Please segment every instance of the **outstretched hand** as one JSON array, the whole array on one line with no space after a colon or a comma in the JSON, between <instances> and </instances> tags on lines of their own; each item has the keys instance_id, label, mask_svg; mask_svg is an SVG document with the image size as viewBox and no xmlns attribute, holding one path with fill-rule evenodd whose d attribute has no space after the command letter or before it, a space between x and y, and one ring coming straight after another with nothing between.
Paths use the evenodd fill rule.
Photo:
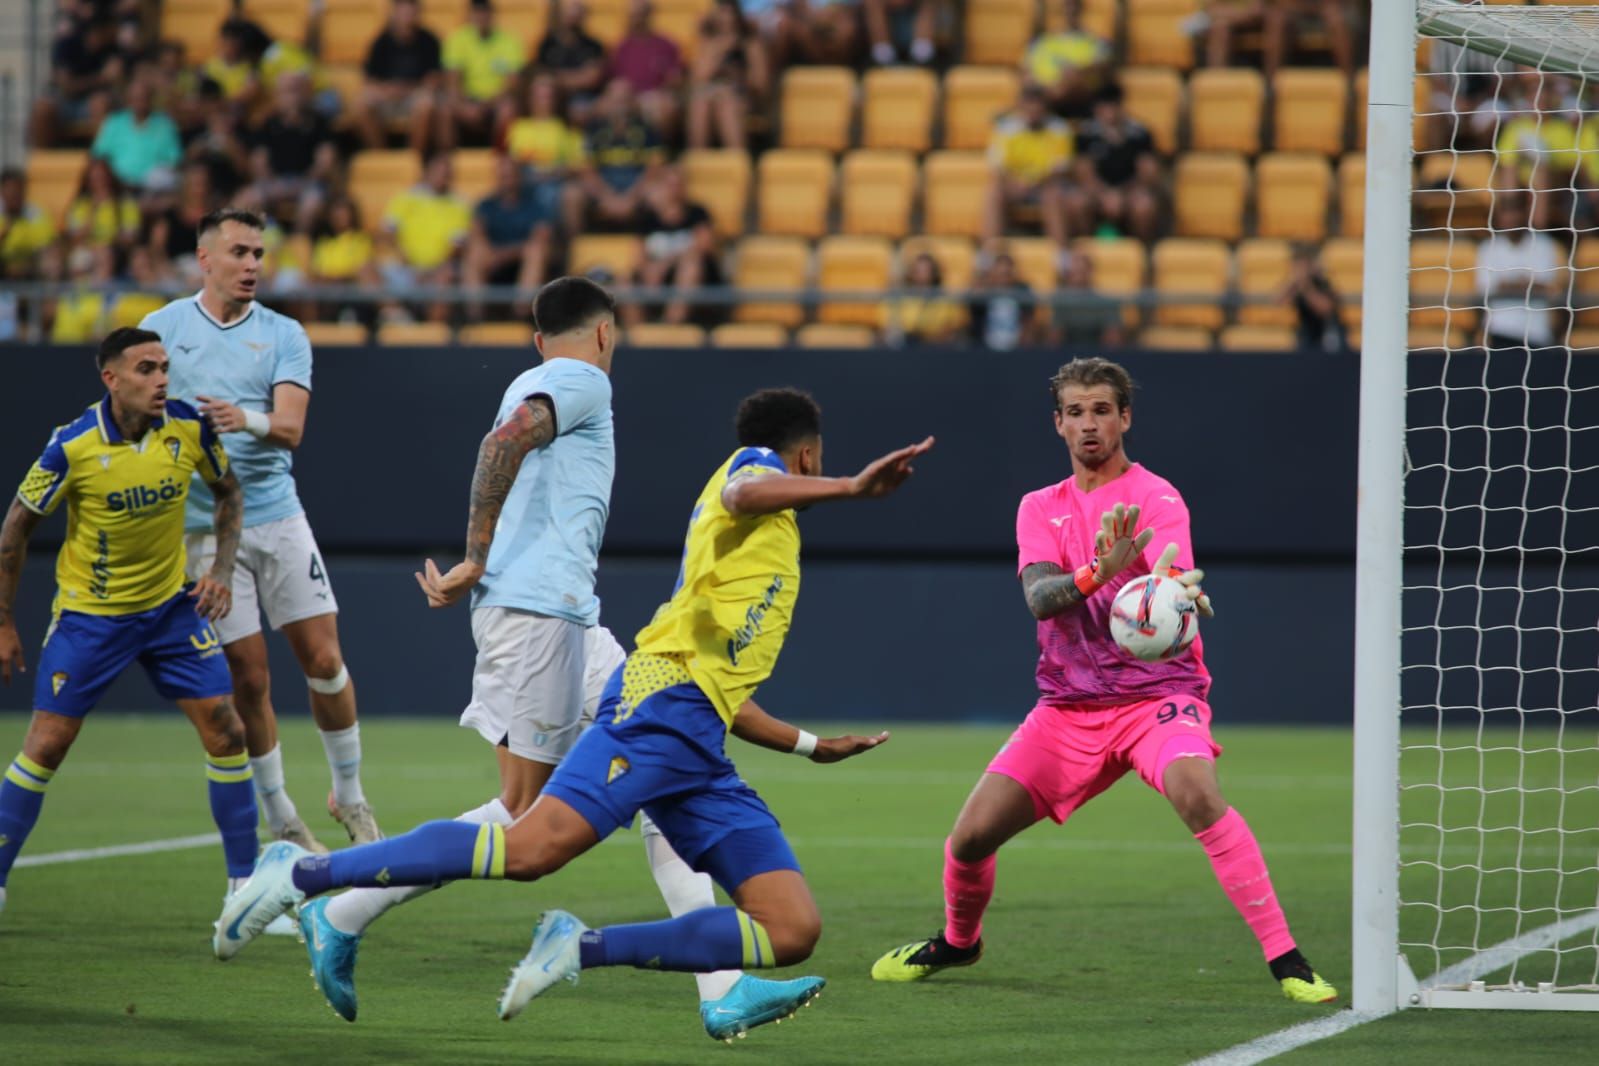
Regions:
<instances>
[{"instance_id":1,"label":"outstretched hand","mask_svg":"<svg viewBox=\"0 0 1599 1066\"><path fill-rule=\"evenodd\" d=\"M890 735L886 730L874 736L845 735L838 737L818 739L816 749L808 758L817 763L834 763L871 750L888 740Z\"/></svg>"},{"instance_id":2,"label":"outstretched hand","mask_svg":"<svg viewBox=\"0 0 1599 1066\"><path fill-rule=\"evenodd\" d=\"M423 571L414 574L428 601L430 608L440 608L452 605L469 592L482 577L484 569L481 564L465 560L447 571L442 573L432 559L426 559Z\"/></svg>"},{"instance_id":3,"label":"outstretched hand","mask_svg":"<svg viewBox=\"0 0 1599 1066\"><path fill-rule=\"evenodd\" d=\"M897 489L914 471L912 460L930 450L934 443L934 438L929 436L921 442L898 449L873 461L851 479L850 496L870 499L885 496Z\"/></svg>"},{"instance_id":4,"label":"outstretched hand","mask_svg":"<svg viewBox=\"0 0 1599 1066\"><path fill-rule=\"evenodd\" d=\"M1169 543L1158 558L1152 573L1162 576L1169 576L1184 587L1185 597L1193 603L1201 616L1207 618L1215 617L1210 598L1201 587L1205 571L1196 568L1185 571L1177 570L1173 565L1179 550L1178 545L1174 543Z\"/></svg>"},{"instance_id":5,"label":"outstretched hand","mask_svg":"<svg viewBox=\"0 0 1599 1066\"><path fill-rule=\"evenodd\" d=\"M1153 529L1136 530L1141 509L1138 505L1127 506L1119 502L1101 516L1101 528L1095 535L1095 557L1093 577L1101 586L1108 583L1142 553L1153 537Z\"/></svg>"}]
</instances>

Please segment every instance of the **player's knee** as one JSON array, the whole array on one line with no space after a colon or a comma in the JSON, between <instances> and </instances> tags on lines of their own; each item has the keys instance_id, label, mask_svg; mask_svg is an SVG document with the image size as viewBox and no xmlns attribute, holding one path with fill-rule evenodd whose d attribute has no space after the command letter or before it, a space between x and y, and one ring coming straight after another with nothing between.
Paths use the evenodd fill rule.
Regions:
<instances>
[{"instance_id":1,"label":"player's knee","mask_svg":"<svg viewBox=\"0 0 1599 1066\"><path fill-rule=\"evenodd\" d=\"M301 665L313 690L318 690L318 684L331 685L338 682L340 689L348 679L348 674L337 644L313 649Z\"/></svg>"},{"instance_id":2,"label":"player's knee","mask_svg":"<svg viewBox=\"0 0 1599 1066\"><path fill-rule=\"evenodd\" d=\"M250 662L238 664L230 664L230 674L237 703L251 709L261 706L267 700L270 690L270 673L266 662Z\"/></svg>"},{"instance_id":3,"label":"player's knee","mask_svg":"<svg viewBox=\"0 0 1599 1066\"><path fill-rule=\"evenodd\" d=\"M978 824L962 824L958 822L949 837L949 851L956 860L963 863L981 862L995 853L999 848L994 839L994 834L988 827Z\"/></svg>"},{"instance_id":4,"label":"player's knee","mask_svg":"<svg viewBox=\"0 0 1599 1066\"><path fill-rule=\"evenodd\" d=\"M1192 832L1200 832L1211 827L1224 816L1229 806L1216 788L1197 786L1183 786L1171 791L1168 797L1177 814Z\"/></svg>"},{"instance_id":5,"label":"player's knee","mask_svg":"<svg viewBox=\"0 0 1599 1066\"><path fill-rule=\"evenodd\" d=\"M245 750L245 732L243 724L231 698L224 697L218 700L205 718L204 745L208 753L214 755L237 755Z\"/></svg>"},{"instance_id":6,"label":"player's knee","mask_svg":"<svg viewBox=\"0 0 1599 1066\"><path fill-rule=\"evenodd\" d=\"M804 961L812 954L820 938L822 929L820 916L813 908L807 913L788 916L766 926L778 967L794 965Z\"/></svg>"}]
</instances>

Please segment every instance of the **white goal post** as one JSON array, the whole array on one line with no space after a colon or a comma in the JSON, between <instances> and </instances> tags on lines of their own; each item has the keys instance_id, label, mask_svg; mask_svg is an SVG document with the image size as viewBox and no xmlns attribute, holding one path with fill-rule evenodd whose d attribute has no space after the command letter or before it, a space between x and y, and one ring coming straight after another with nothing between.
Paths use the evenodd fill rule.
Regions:
<instances>
[{"instance_id":1,"label":"white goal post","mask_svg":"<svg viewBox=\"0 0 1599 1066\"><path fill-rule=\"evenodd\" d=\"M1352 922L1353 1006L1372 1015L1409 1007L1599 1010L1599 569L1599 368L1599 327L1599 263L1599 6L1484 6L1444 0L1377 0L1372 5L1368 100L1358 477ZM1418 45L1430 40L1427 63L1418 70Z\"/></svg>"}]
</instances>

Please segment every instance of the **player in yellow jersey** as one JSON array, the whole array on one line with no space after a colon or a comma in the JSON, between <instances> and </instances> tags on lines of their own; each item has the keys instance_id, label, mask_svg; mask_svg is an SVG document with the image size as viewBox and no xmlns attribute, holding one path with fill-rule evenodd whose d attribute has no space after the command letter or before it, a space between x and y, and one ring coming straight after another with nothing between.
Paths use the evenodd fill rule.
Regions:
<instances>
[{"instance_id":1,"label":"player in yellow jersey","mask_svg":"<svg viewBox=\"0 0 1599 1066\"><path fill-rule=\"evenodd\" d=\"M250 874L257 853L256 808L241 722L231 702L229 676L213 622L229 612L231 573L242 527L242 494L219 439L192 406L167 398L168 358L156 333L124 327L107 335L96 356L107 395L72 422L57 428L20 487L0 528L0 678L7 683L26 666L11 610L29 535L64 499L68 525L56 568L58 592L37 670L33 715L23 748L0 781L0 905L4 905L6 877L39 814L45 790L102 693L137 659L162 697L173 700L194 724L206 751L211 809L222 838L231 889ZM216 498L215 526L219 549L212 569L191 587L185 585L183 535L185 499L195 472L207 482Z\"/></svg>"},{"instance_id":2,"label":"player in yellow jersey","mask_svg":"<svg viewBox=\"0 0 1599 1066\"><path fill-rule=\"evenodd\" d=\"M788 966L808 958L820 934L821 920L795 856L763 800L740 778L724 751L727 733L764 747L831 763L872 749L888 734L818 739L747 702L774 667L789 626L800 579L797 510L822 501L885 496L903 484L932 438L881 457L851 478L822 478L820 411L810 395L776 388L747 397L736 416L739 447L712 475L693 508L679 580L671 598L637 637L637 649L608 684L593 725L561 762L532 808L510 827L434 821L393 839L317 857L283 841L269 846L250 881L221 915L218 956L230 957L289 906L337 887L436 883L465 878L537 879L553 873L645 810L684 862L715 879L736 904L687 912L668 921L589 929L565 911L546 912L500 1003L501 1017L511 1018L536 995L587 967L623 965L682 972ZM821 989L819 979L801 996L750 1018L750 1026L789 1015Z\"/></svg>"}]
</instances>

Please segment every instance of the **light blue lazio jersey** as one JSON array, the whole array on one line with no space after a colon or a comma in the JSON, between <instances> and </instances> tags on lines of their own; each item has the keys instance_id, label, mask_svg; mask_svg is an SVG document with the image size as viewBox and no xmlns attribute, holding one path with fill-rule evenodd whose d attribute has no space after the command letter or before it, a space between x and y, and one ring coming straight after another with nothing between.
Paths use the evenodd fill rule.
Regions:
<instances>
[{"instance_id":1,"label":"light blue lazio jersey","mask_svg":"<svg viewBox=\"0 0 1599 1066\"><path fill-rule=\"evenodd\" d=\"M591 364L568 358L553 358L517 377L505 392L494 425L500 426L530 397L546 396L554 407L557 435L551 443L526 455L503 507L480 584L473 590L472 607L501 606L537 612L588 626L599 621L599 601L594 592L597 558L608 514L614 470L614 449L611 384L608 375Z\"/></svg>"},{"instance_id":2,"label":"light blue lazio jersey","mask_svg":"<svg viewBox=\"0 0 1599 1066\"><path fill-rule=\"evenodd\" d=\"M224 326L202 307L198 295L179 299L146 316L140 326L158 333L171 362L169 396L197 406L200 395L231 402L248 411L271 412L274 386L283 382L311 390L312 352L304 328L294 320L253 302L242 317ZM297 515L303 511L291 472L292 452L242 431L221 436L244 496L243 525L249 527ZM188 495L185 530L211 532L213 499L208 487L196 481Z\"/></svg>"}]
</instances>

